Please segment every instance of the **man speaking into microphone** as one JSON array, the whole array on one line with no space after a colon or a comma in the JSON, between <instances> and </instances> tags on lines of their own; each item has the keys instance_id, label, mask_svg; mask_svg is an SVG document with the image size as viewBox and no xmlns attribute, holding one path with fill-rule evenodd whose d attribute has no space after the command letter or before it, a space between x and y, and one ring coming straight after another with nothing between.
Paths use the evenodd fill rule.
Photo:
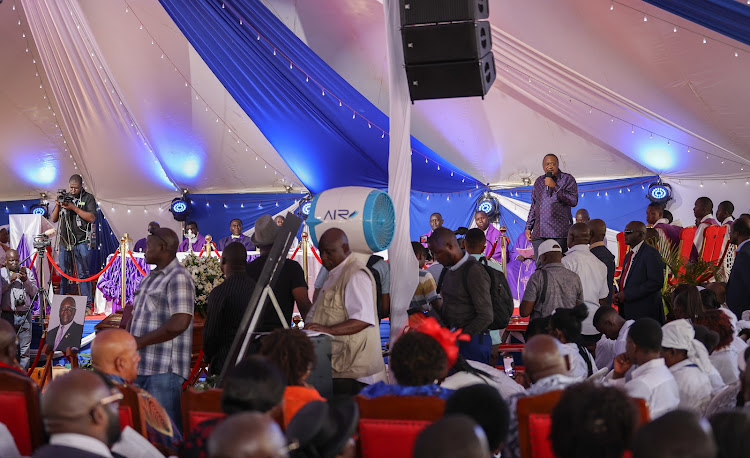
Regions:
<instances>
[{"instance_id":1,"label":"man speaking into microphone","mask_svg":"<svg viewBox=\"0 0 750 458\"><path fill-rule=\"evenodd\" d=\"M564 253L567 249L567 233L572 224L572 213L571 209L577 205L578 201L577 182L573 176L560 170L558 157L553 154L547 154L543 160L543 167L545 174L537 178L533 186L531 206L527 220L525 233L528 240L532 242L535 256L541 243L548 239L554 239L559 243Z\"/></svg>"}]
</instances>

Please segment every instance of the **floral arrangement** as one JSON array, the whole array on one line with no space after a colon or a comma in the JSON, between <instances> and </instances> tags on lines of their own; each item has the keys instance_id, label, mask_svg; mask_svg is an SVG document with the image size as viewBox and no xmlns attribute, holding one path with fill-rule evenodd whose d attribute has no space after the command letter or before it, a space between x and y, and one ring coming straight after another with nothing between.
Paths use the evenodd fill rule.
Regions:
<instances>
[{"instance_id":1,"label":"floral arrangement","mask_svg":"<svg viewBox=\"0 0 750 458\"><path fill-rule=\"evenodd\" d=\"M207 304L208 296L213 289L224 281L224 277L221 268L220 260L216 257L199 257L192 253L183 259L182 264L190 273L193 279L195 286L195 312L204 317L206 316Z\"/></svg>"}]
</instances>

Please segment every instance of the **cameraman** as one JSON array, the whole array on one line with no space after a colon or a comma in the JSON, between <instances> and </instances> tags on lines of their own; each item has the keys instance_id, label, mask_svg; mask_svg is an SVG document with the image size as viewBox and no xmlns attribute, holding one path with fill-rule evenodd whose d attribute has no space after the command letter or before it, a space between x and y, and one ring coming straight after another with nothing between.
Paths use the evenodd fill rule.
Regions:
<instances>
[{"instance_id":1,"label":"cameraman","mask_svg":"<svg viewBox=\"0 0 750 458\"><path fill-rule=\"evenodd\" d=\"M59 222L58 231L60 237L59 258L62 269L68 275L75 277L73 265L74 261L77 272L77 278L89 278L89 246L92 224L96 219L96 202L94 196L83 189L81 176L76 174L69 178L69 194L59 192L54 210L51 215L52 222ZM93 296L90 282L80 283L79 294L87 296L87 313L93 309ZM68 280L63 277L61 281L61 294L69 294L70 286Z\"/></svg>"},{"instance_id":2,"label":"cameraman","mask_svg":"<svg viewBox=\"0 0 750 458\"><path fill-rule=\"evenodd\" d=\"M20 351L20 364L26 371L30 361L30 348L32 335L31 324L31 306L38 289L32 270L20 265L20 260L18 251L11 249L7 252L6 267L0 268L0 282L2 286L2 298L0 302L0 308L2 312L2 319L6 320L13 325L19 339Z\"/></svg>"}]
</instances>

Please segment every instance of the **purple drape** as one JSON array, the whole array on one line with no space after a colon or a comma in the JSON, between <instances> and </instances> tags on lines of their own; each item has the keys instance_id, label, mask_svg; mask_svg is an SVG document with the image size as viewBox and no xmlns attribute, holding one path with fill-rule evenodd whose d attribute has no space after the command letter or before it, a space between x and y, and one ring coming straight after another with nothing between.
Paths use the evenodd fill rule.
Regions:
<instances>
[{"instance_id":1,"label":"purple drape","mask_svg":"<svg viewBox=\"0 0 750 458\"><path fill-rule=\"evenodd\" d=\"M119 256L113 261L111 266L103 273L96 287L102 292L105 299L113 302L112 309L113 313L122 308L121 299L121 277L120 273L121 267L121 260ZM127 258L126 263L126 303L132 303L134 298L135 293L144 277L137 269L131 258ZM150 268L143 258L136 258L137 263L146 274L150 273Z\"/></svg>"}]
</instances>

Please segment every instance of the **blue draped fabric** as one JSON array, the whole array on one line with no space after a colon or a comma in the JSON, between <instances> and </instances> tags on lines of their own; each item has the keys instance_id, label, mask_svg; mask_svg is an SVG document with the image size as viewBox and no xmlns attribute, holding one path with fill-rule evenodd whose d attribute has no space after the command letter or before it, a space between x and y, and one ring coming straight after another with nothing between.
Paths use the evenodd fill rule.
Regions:
<instances>
[{"instance_id":1,"label":"blue draped fabric","mask_svg":"<svg viewBox=\"0 0 750 458\"><path fill-rule=\"evenodd\" d=\"M39 203L39 199L35 199L31 200L21 200L0 202L0 226L9 224L9 216L12 214L24 214L28 213L31 206ZM51 202L50 211L54 206L54 202Z\"/></svg>"},{"instance_id":2,"label":"blue draped fabric","mask_svg":"<svg viewBox=\"0 0 750 458\"><path fill-rule=\"evenodd\" d=\"M411 193L410 218L410 236L412 241L419 241L420 236L427 234L430 230L429 220L432 213L439 212L442 216L444 221L443 226L454 230L460 227L469 227L473 215L477 200L482 194L483 190L475 190L451 194L429 194L413 191Z\"/></svg>"},{"instance_id":3,"label":"blue draped fabric","mask_svg":"<svg viewBox=\"0 0 750 458\"><path fill-rule=\"evenodd\" d=\"M750 7L742 2L734 0L644 0L649 3L676 15L750 46Z\"/></svg>"},{"instance_id":4,"label":"blue draped fabric","mask_svg":"<svg viewBox=\"0 0 750 458\"><path fill-rule=\"evenodd\" d=\"M96 233L96 241L97 249L91 250L89 257L89 271L92 275L100 271L104 266L108 256L116 251L119 247L119 239L113 232L101 209L97 209L97 218L95 223ZM135 242L131 243L131 249Z\"/></svg>"},{"instance_id":5,"label":"blue draped fabric","mask_svg":"<svg viewBox=\"0 0 750 458\"><path fill-rule=\"evenodd\" d=\"M330 188L344 186L366 186L381 189L387 188L388 176L387 172L389 139L377 126L388 132L389 118L349 84L300 40L258 0L210 0L195 2L180 0L159 0L164 8L210 68L310 192L314 194ZM455 192L474 188L478 182L412 137L413 189L424 192Z\"/></svg>"},{"instance_id":6,"label":"blue draped fabric","mask_svg":"<svg viewBox=\"0 0 750 458\"><path fill-rule=\"evenodd\" d=\"M627 223L634 220L645 221L645 214L646 208L650 202L646 197L646 190L651 182L658 180L659 176L646 176L636 178L596 181L584 183L578 183L579 200L574 212L578 209L585 208L589 212L591 219L598 218L603 219L609 229L622 231ZM531 203L531 187L521 187L511 189L497 190L498 194L527 203Z\"/></svg>"},{"instance_id":7,"label":"blue draped fabric","mask_svg":"<svg viewBox=\"0 0 750 458\"><path fill-rule=\"evenodd\" d=\"M369 385L362 389L360 395L366 398L376 398L389 395L406 396L429 396L447 400L454 392L454 390L442 387L434 384L430 385L413 386L399 385L398 384L390 385L382 381Z\"/></svg>"},{"instance_id":8,"label":"blue draped fabric","mask_svg":"<svg viewBox=\"0 0 750 458\"><path fill-rule=\"evenodd\" d=\"M188 194L187 197L192 201L193 211L187 220L194 220L198 225L200 233L204 235L210 234L216 244L222 238L230 234L230 220L238 218L243 222L243 231L252 228L259 217L265 214L273 215L293 205L295 201L303 198L304 194L278 193L251 193L249 194Z\"/></svg>"}]
</instances>

